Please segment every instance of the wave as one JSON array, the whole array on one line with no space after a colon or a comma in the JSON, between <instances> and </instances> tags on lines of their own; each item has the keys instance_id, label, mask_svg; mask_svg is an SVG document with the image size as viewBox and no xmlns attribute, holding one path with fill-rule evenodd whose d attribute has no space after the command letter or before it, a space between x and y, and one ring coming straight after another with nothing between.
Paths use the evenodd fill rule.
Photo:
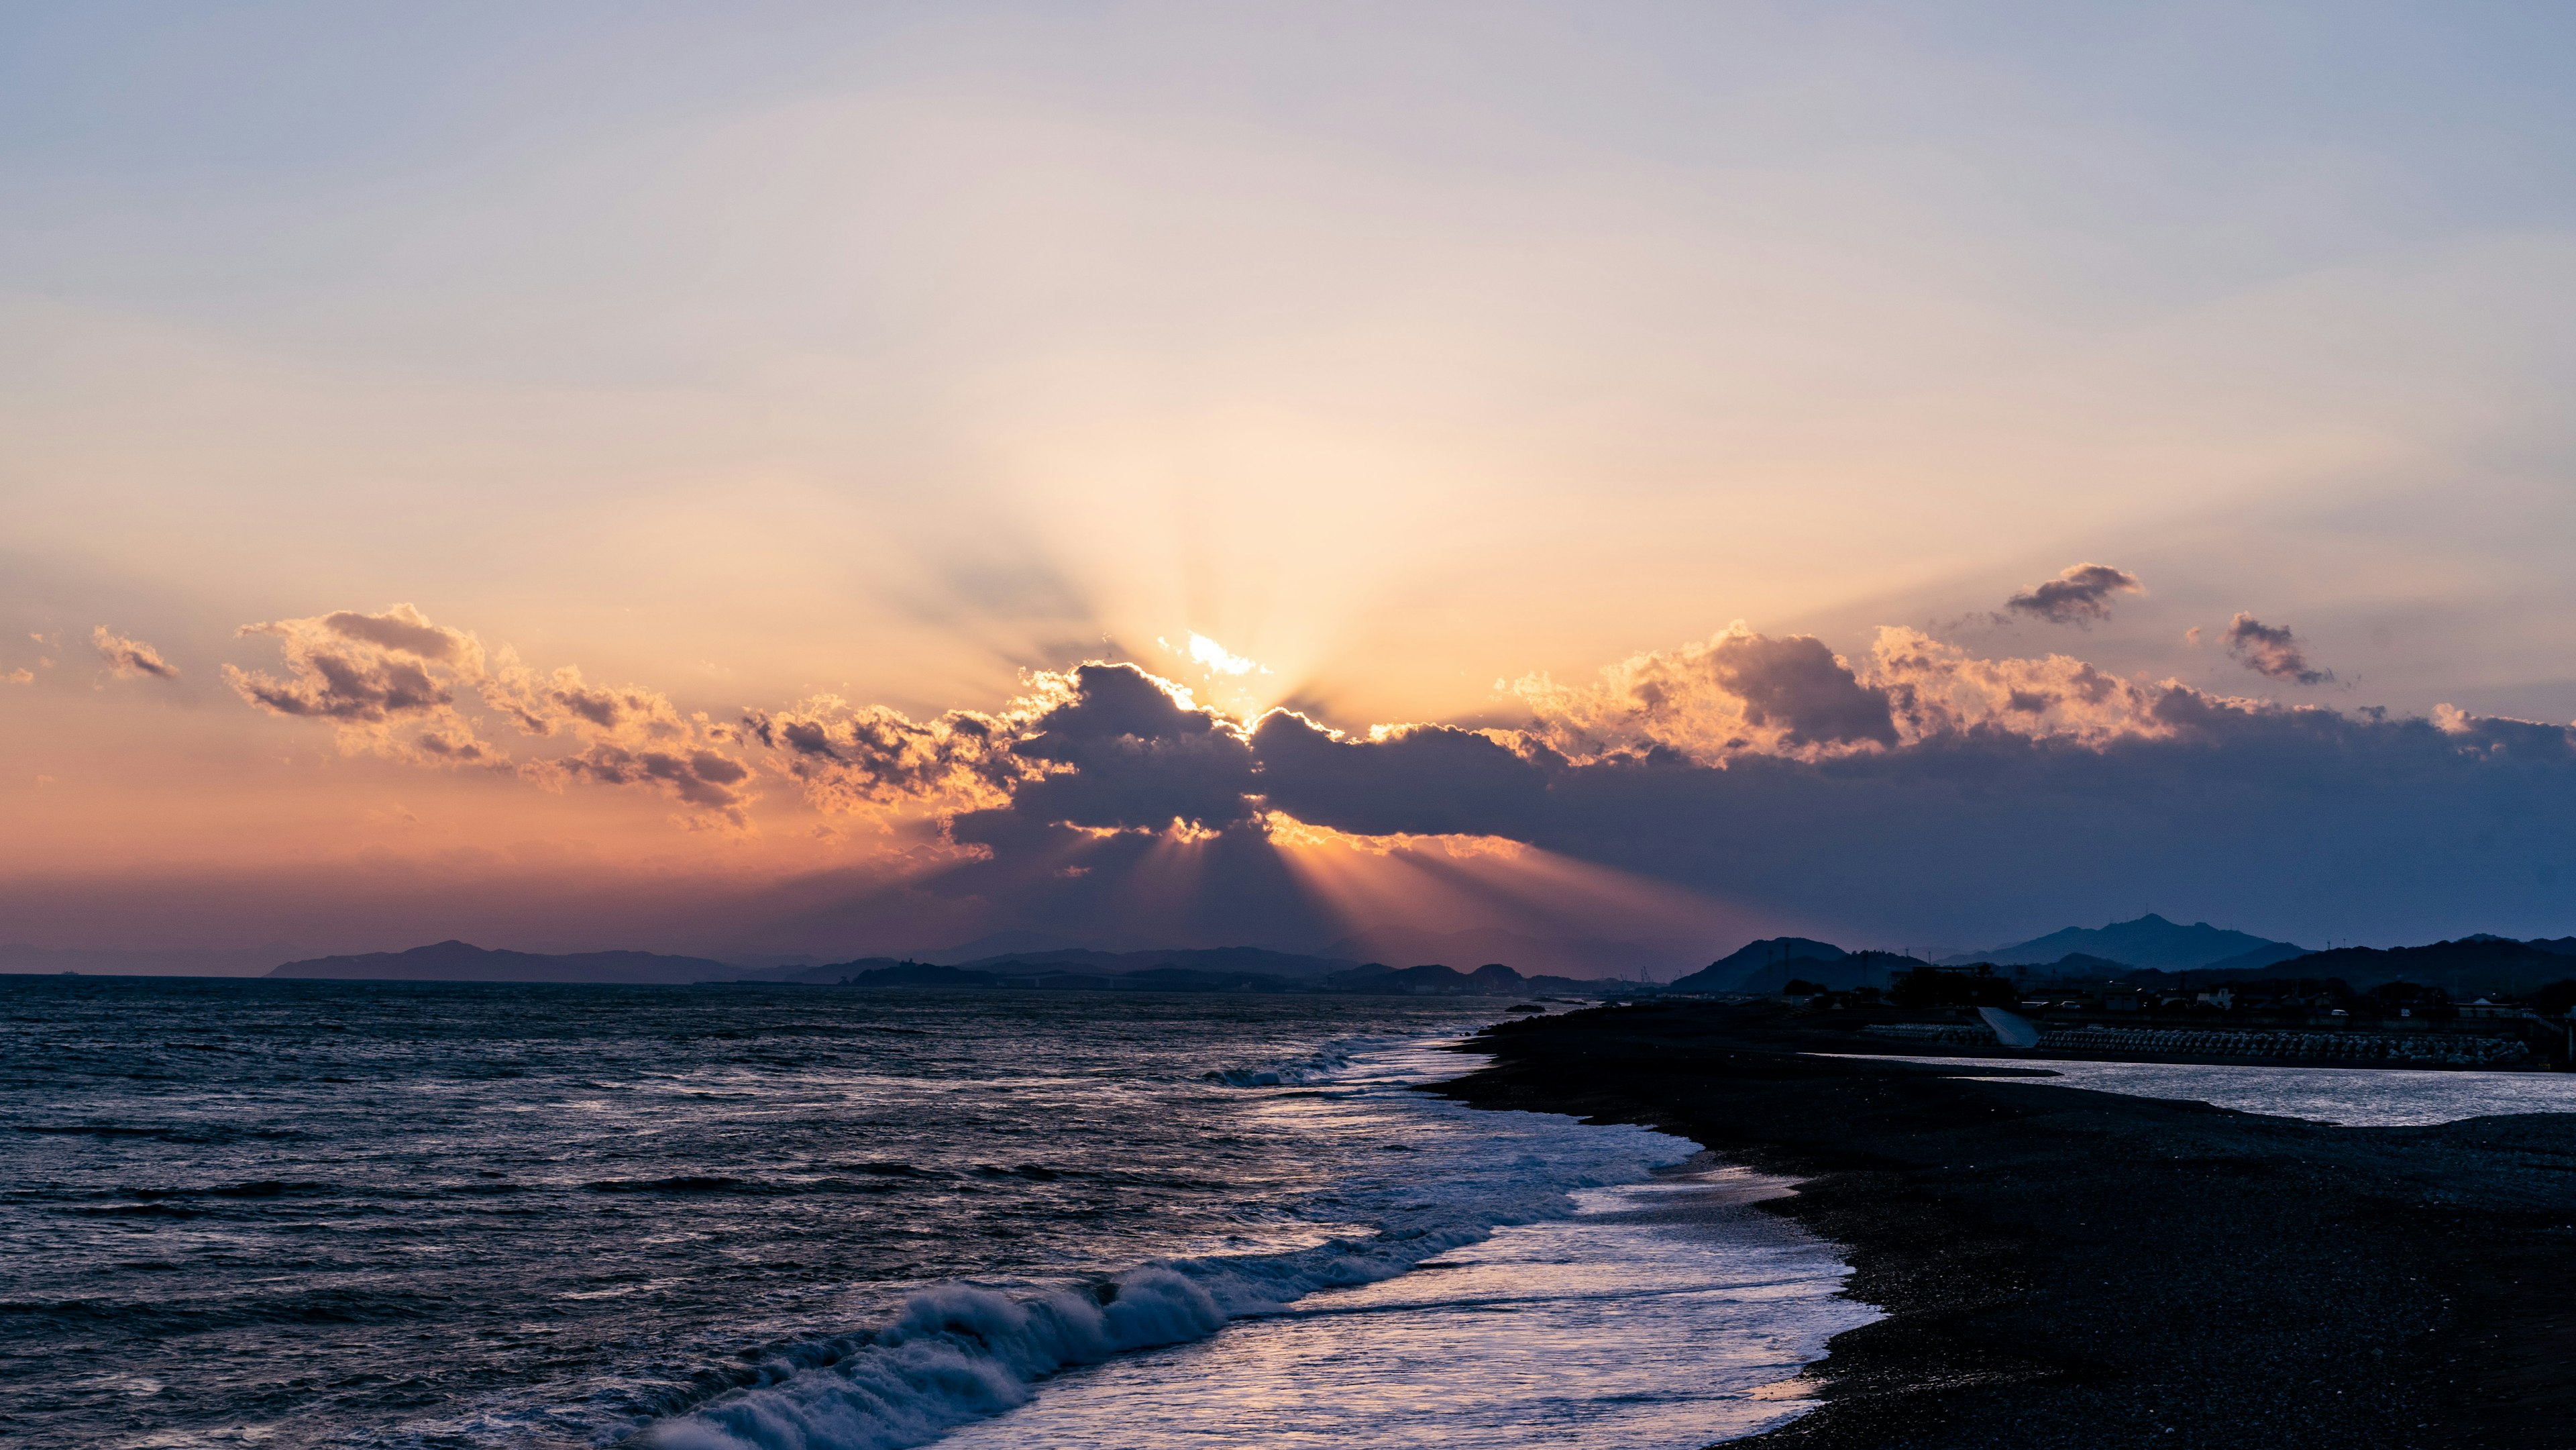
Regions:
<instances>
[{"instance_id":1,"label":"wave","mask_svg":"<svg viewBox=\"0 0 2576 1450\"><path fill-rule=\"evenodd\" d=\"M896 1450L923 1444L956 1426L1025 1404L1041 1379L1128 1352L1205 1339L1234 1319L1276 1311L1316 1290L1377 1282L1454 1248L1480 1240L1516 1214L1483 1222L1465 1220L1440 1230L1414 1228L1364 1241L1341 1240L1289 1254L1174 1261L1148 1265L1093 1285L1025 1298L967 1284L945 1284L910 1296L891 1324L853 1341L815 1346L824 1362L796 1368L772 1383L728 1394L684 1416L649 1427L627 1443L656 1450Z\"/></svg>"},{"instance_id":2,"label":"wave","mask_svg":"<svg viewBox=\"0 0 2576 1450\"><path fill-rule=\"evenodd\" d=\"M1588 1127L1530 1114L1494 1114L1425 1102L1424 1111L1522 1123L1516 1130L1469 1135L1475 1162L1452 1162L1428 1179L1397 1169L1376 1185L1344 1184L1335 1202L1377 1230L1285 1252L1161 1260L1088 1283L1032 1294L954 1282L915 1292L889 1321L874 1329L779 1349L735 1387L639 1430L624 1443L639 1450L901 1450L1026 1403L1046 1377L1121 1354L1207 1338L1232 1320L1276 1312L1314 1292L1387 1280L1508 1225L1570 1215L1574 1190L1636 1180L1695 1151L1686 1141L1634 1127ZM1308 1072L1321 1081L1357 1063L1363 1076L1375 1066L1359 1044L1341 1044L1246 1077Z\"/></svg>"},{"instance_id":3,"label":"wave","mask_svg":"<svg viewBox=\"0 0 2576 1450\"><path fill-rule=\"evenodd\" d=\"M1203 1074L1203 1080L1235 1087L1301 1086L1329 1080L1345 1072L1361 1054L1390 1040L1360 1038L1329 1043L1309 1053L1275 1063L1251 1067L1213 1070Z\"/></svg>"}]
</instances>

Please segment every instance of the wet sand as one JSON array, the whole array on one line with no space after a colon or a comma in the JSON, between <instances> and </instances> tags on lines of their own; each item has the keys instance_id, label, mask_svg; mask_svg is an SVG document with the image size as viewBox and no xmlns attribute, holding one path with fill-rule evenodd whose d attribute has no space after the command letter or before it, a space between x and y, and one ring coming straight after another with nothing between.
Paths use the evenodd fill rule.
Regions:
<instances>
[{"instance_id":1,"label":"wet sand","mask_svg":"<svg viewBox=\"0 0 2576 1450\"><path fill-rule=\"evenodd\" d=\"M1818 1409L1746 1444L1784 1447L2576 1447L2576 1116L2530 1115L2401 1128L2336 1127L2170 1101L1961 1077L1944 1066L1805 1055L1848 1040L1818 1040L1768 1008L1673 1003L1506 1023L1475 1042L1495 1063L1440 1089L1469 1102L1643 1123L1694 1139L1729 1161L1802 1180L1800 1193L1759 1205L1849 1248L1851 1294L1889 1317L1839 1336L1816 1369Z\"/></svg>"}]
</instances>

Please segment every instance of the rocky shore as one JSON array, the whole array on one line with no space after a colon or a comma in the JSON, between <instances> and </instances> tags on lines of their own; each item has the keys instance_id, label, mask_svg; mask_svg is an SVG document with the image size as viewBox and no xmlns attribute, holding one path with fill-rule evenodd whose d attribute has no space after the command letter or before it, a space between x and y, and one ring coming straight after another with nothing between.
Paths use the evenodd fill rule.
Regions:
<instances>
[{"instance_id":1,"label":"rocky shore","mask_svg":"<svg viewBox=\"0 0 2576 1450\"><path fill-rule=\"evenodd\" d=\"M2405 1128L2334 1127L2177 1102L1964 1078L1944 1066L1811 1055L1842 1044L1811 1040L1774 1008L1697 1003L1618 1007L1497 1025L1475 1043L1494 1063L1439 1089L1468 1102L1647 1124L1689 1137L1730 1160L1804 1180L1800 1194L1769 1206L1849 1249L1852 1294L1889 1317L1838 1337L1812 1375L1819 1408L1749 1445L1808 1447L2544 1447L2576 1442L2576 1116L2534 1115Z\"/></svg>"}]
</instances>

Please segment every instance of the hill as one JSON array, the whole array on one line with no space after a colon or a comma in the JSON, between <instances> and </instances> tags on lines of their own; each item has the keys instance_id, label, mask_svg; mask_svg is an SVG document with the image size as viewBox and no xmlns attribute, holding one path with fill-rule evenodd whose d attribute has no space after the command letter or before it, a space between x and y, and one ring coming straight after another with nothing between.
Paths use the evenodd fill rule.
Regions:
<instances>
[{"instance_id":1,"label":"hill","mask_svg":"<svg viewBox=\"0 0 2576 1450\"><path fill-rule=\"evenodd\" d=\"M1062 949L1002 954L960 963L963 967L1005 974L1028 969L1076 970L1102 975L1122 975L1166 969L1207 973L1246 973L1297 981L1318 980L1360 965L1364 958L1296 954L1251 947L1106 952L1083 949Z\"/></svg>"},{"instance_id":2,"label":"hill","mask_svg":"<svg viewBox=\"0 0 2576 1450\"><path fill-rule=\"evenodd\" d=\"M1696 992L1776 991L1778 987L1748 986L1755 978L1773 974L1770 969L1793 963L1829 963L1841 960L1850 954L1835 944L1800 937L1786 936L1755 940L1702 969L1669 983L1669 990ZM1812 974L1801 973L1807 980L1822 980Z\"/></svg>"},{"instance_id":3,"label":"hill","mask_svg":"<svg viewBox=\"0 0 2576 1450\"><path fill-rule=\"evenodd\" d=\"M868 959L815 970L805 980L872 988L908 987L1189 992L1327 992L1381 995L1502 996L1589 994L1609 984L1549 976L1527 977L1503 964L1488 964L1466 974L1438 964L1397 969L1378 964L1348 966L1320 979L1295 980L1275 975L1170 964L1113 972L1084 970L1081 963L1029 962L1015 957L970 968Z\"/></svg>"},{"instance_id":4,"label":"hill","mask_svg":"<svg viewBox=\"0 0 2576 1450\"><path fill-rule=\"evenodd\" d=\"M23 943L0 944L0 974L42 974L253 977L265 974L281 962L300 956L300 948L283 944L243 948L141 948L133 949L49 948Z\"/></svg>"},{"instance_id":5,"label":"hill","mask_svg":"<svg viewBox=\"0 0 2576 1450\"><path fill-rule=\"evenodd\" d=\"M1503 962L1525 973L1558 975L1578 979L1634 979L1640 974L1665 979L1686 968L1696 955L1683 943L1543 936L1501 928L1435 932L1388 926L1345 938L1326 946L1326 954L1354 962Z\"/></svg>"},{"instance_id":6,"label":"hill","mask_svg":"<svg viewBox=\"0 0 2576 1450\"><path fill-rule=\"evenodd\" d=\"M2497 993L2521 995L2548 983L2576 976L2576 960L2554 942L2526 942L2490 936L2399 948L2336 948L2299 957L2295 971L2302 977L2337 979L2362 992L2384 983L2402 980L2442 988L2461 1000Z\"/></svg>"},{"instance_id":7,"label":"hill","mask_svg":"<svg viewBox=\"0 0 2576 1450\"><path fill-rule=\"evenodd\" d=\"M2306 949L2239 931L2215 928L2205 922L2180 925L2151 912L2131 921L2111 923L2101 928L2067 928L2037 938L1984 952L1964 953L1943 959L1942 965L1989 963L2001 966L2046 966L2073 954L2105 959L2131 967L2170 971L2197 971L2225 963L2230 970L2267 966L2302 954Z\"/></svg>"},{"instance_id":8,"label":"hill","mask_svg":"<svg viewBox=\"0 0 2576 1450\"><path fill-rule=\"evenodd\" d=\"M265 974L269 978L340 980L565 983L669 985L731 980L744 976L741 970L716 960L632 951L611 951L556 955L485 949L461 941L450 940L401 952L333 956L283 963Z\"/></svg>"}]
</instances>

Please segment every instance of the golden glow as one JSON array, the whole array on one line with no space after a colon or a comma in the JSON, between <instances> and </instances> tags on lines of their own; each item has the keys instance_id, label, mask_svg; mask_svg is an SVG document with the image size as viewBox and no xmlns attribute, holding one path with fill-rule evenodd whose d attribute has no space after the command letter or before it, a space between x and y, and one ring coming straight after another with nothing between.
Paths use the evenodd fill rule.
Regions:
<instances>
[{"instance_id":1,"label":"golden glow","mask_svg":"<svg viewBox=\"0 0 2576 1450\"><path fill-rule=\"evenodd\" d=\"M1269 811L1263 818L1272 843L1286 849L1311 851L1335 849L1383 857L1402 851L1440 854L1456 859L1488 856L1514 859L1534 849L1504 837L1459 834L1423 835L1414 834L1360 835L1302 822L1280 811Z\"/></svg>"},{"instance_id":2,"label":"golden glow","mask_svg":"<svg viewBox=\"0 0 2576 1450\"><path fill-rule=\"evenodd\" d=\"M1728 903L1521 843L1485 836L1360 836L1311 825L1274 811L1265 818L1271 840L1294 877L1335 919L1356 932L1397 924L1423 931L1451 931L1491 926L1543 934L1590 935L1625 940L1732 933L1752 918Z\"/></svg>"}]
</instances>

